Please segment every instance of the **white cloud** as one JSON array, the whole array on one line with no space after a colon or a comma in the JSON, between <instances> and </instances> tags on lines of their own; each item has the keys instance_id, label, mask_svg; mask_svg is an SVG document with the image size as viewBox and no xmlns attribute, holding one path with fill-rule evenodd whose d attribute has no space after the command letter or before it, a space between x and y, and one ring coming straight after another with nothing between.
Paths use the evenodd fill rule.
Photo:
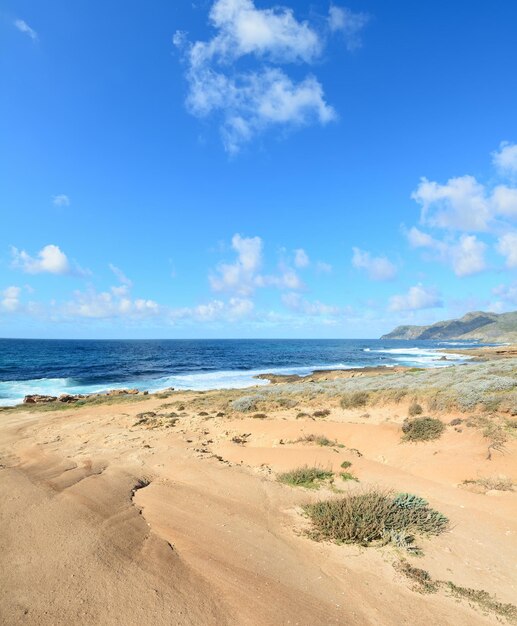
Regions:
<instances>
[{"instance_id":1,"label":"white cloud","mask_svg":"<svg viewBox=\"0 0 517 626\"><path fill-rule=\"evenodd\" d=\"M59 195L54 195L52 198L52 202L55 206L62 207L66 207L70 206L70 198L65 194L57 194Z\"/></svg>"},{"instance_id":2,"label":"white cloud","mask_svg":"<svg viewBox=\"0 0 517 626\"><path fill-rule=\"evenodd\" d=\"M309 301L303 298L297 293L290 292L282 296L282 301L287 308L311 316L336 316L340 311L339 307L324 304L318 301Z\"/></svg>"},{"instance_id":3,"label":"white cloud","mask_svg":"<svg viewBox=\"0 0 517 626\"><path fill-rule=\"evenodd\" d=\"M303 284L296 271L280 263L280 273L272 275L260 273L263 259L263 240L259 237L243 237L236 233L232 239L232 248L237 254L237 258L234 263L222 263L217 266L216 271L208 277L213 290L217 292L227 291L235 293L241 296L246 296L250 294L257 288L272 287L295 290L303 288Z\"/></svg>"},{"instance_id":4,"label":"white cloud","mask_svg":"<svg viewBox=\"0 0 517 626\"><path fill-rule=\"evenodd\" d=\"M501 142L499 150L492 153L493 163L495 166L501 173L510 175L517 174L517 144L512 144L508 142Z\"/></svg>"},{"instance_id":5,"label":"white cloud","mask_svg":"<svg viewBox=\"0 0 517 626\"><path fill-rule=\"evenodd\" d=\"M236 59L251 53L267 57L273 61L287 62L298 61L311 61L320 54L322 45L318 34L305 22L300 22L295 18L292 10L278 7L271 9L257 9L252 0L215 0L210 13L211 22L219 32L209 43L197 42L196 57L221 57L225 59Z\"/></svg>"},{"instance_id":6,"label":"white cloud","mask_svg":"<svg viewBox=\"0 0 517 626\"><path fill-rule=\"evenodd\" d=\"M91 288L84 292L80 291L74 292L74 299L66 304L63 308L63 313L67 316L72 316L102 319L123 317L134 318L140 318L154 316L160 313L160 307L154 300L138 298L134 300L129 297L127 286L120 290L114 287L109 291L99 292Z\"/></svg>"},{"instance_id":7,"label":"white cloud","mask_svg":"<svg viewBox=\"0 0 517 626\"><path fill-rule=\"evenodd\" d=\"M407 294L399 295L395 295L390 298L388 310L395 312L404 311L411 311L439 307L443 307L443 302L440 295L435 288L426 288L421 284L417 284L409 289Z\"/></svg>"},{"instance_id":8,"label":"white cloud","mask_svg":"<svg viewBox=\"0 0 517 626\"><path fill-rule=\"evenodd\" d=\"M484 186L477 182L473 176L465 176L449 179L445 185L422 178L420 184L410 197L422 206L421 217L422 223L436 228L455 230L486 231L492 216L490 205L486 197Z\"/></svg>"},{"instance_id":9,"label":"white cloud","mask_svg":"<svg viewBox=\"0 0 517 626\"><path fill-rule=\"evenodd\" d=\"M486 265L484 256L487 248L486 244L478 239L473 235L462 235L456 245L450 247L450 252L452 260L453 269L457 276L462 277L472 275L480 272L486 269Z\"/></svg>"},{"instance_id":10,"label":"white cloud","mask_svg":"<svg viewBox=\"0 0 517 626\"><path fill-rule=\"evenodd\" d=\"M425 248L436 253L436 257L440 261L450 265L457 276L462 277L478 273L486 269L485 254L488 246L474 235L468 235L464 234L457 238L451 238L447 241L443 240L439 240L420 230L413 226L406 234L411 247L416 248Z\"/></svg>"},{"instance_id":11,"label":"white cloud","mask_svg":"<svg viewBox=\"0 0 517 626\"><path fill-rule=\"evenodd\" d=\"M222 291L229 290L244 295L252 293L255 288L261 286L262 278L257 274L262 262L262 252L263 244L260 237L253 237L247 238L235 233L232 239L232 248L237 252L237 260L231 264L220 264L215 275L210 276L210 281L212 288L216 291Z\"/></svg>"},{"instance_id":12,"label":"white cloud","mask_svg":"<svg viewBox=\"0 0 517 626\"><path fill-rule=\"evenodd\" d=\"M228 302L218 300L214 300L192 307L187 307L172 309L168 310L168 317L174 322L181 320L204 322L221 321L228 321L232 322L250 316L253 312L254 308L254 304L250 299L244 298L230 298Z\"/></svg>"},{"instance_id":13,"label":"white cloud","mask_svg":"<svg viewBox=\"0 0 517 626\"><path fill-rule=\"evenodd\" d=\"M497 244L497 251L506 258L506 266L509 268L517 268L517 232L510 232L500 237Z\"/></svg>"},{"instance_id":14,"label":"white cloud","mask_svg":"<svg viewBox=\"0 0 517 626\"><path fill-rule=\"evenodd\" d=\"M316 122L324 125L337 117L333 108L326 103L322 86L315 77L310 75L294 82L282 69L271 64L312 63L321 53L324 43L320 35L306 22L296 20L292 10L280 7L257 9L252 0L215 0L208 16L216 32L210 40L188 43L185 34L179 31L173 36L173 43L184 52L187 65L187 76L189 91L186 102L188 110L195 116L204 117L214 114L219 116L222 136L226 150L233 154L256 135L273 126L296 127ZM247 58L247 69L237 68L237 61Z\"/></svg>"},{"instance_id":15,"label":"white cloud","mask_svg":"<svg viewBox=\"0 0 517 626\"><path fill-rule=\"evenodd\" d=\"M367 273L370 279L379 281L390 280L396 276L397 271L396 267L388 258L383 256L375 257L371 256L370 252L364 251L354 246L353 250L352 265L357 269L364 269Z\"/></svg>"},{"instance_id":16,"label":"white cloud","mask_svg":"<svg viewBox=\"0 0 517 626\"><path fill-rule=\"evenodd\" d=\"M29 26L24 20L20 19L16 19L14 22L14 26L21 32L25 34L30 37L33 41L37 41L38 37L36 31Z\"/></svg>"},{"instance_id":17,"label":"white cloud","mask_svg":"<svg viewBox=\"0 0 517 626\"><path fill-rule=\"evenodd\" d=\"M21 288L16 286L9 286L2 292L2 296L0 300L0 310L8 312L12 312L16 311L19 307L20 302L19 300L21 292Z\"/></svg>"},{"instance_id":18,"label":"white cloud","mask_svg":"<svg viewBox=\"0 0 517 626\"><path fill-rule=\"evenodd\" d=\"M329 11L329 16L328 21L331 32L341 32L344 37L347 49L351 51L361 47L362 44L360 34L363 29L369 21L369 16L363 13L356 13L347 8L331 5Z\"/></svg>"},{"instance_id":19,"label":"white cloud","mask_svg":"<svg viewBox=\"0 0 517 626\"><path fill-rule=\"evenodd\" d=\"M295 250L294 265L299 268L305 268L310 264L310 260L305 250L300 248Z\"/></svg>"},{"instance_id":20,"label":"white cloud","mask_svg":"<svg viewBox=\"0 0 517 626\"><path fill-rule=\"evenodd\" d=\"M494 303L495 308L501 310L504 308L504 304L514 305L517 304L517 283L514 283L508 286L502 284L496 287L492 290L493 294L500 298L502 302Z\"/></svg>"},{"instance_id":21,"label":"white cloud","mask_svg":"<svg viewBox=\"0 0 517 626\"><path fill-rule=\"evenodd\" d=\"M332 271L332 265L328 263L322 261L318 261L316 264L316 269L318 273L331 273Z\"/></svg>"},{"instance_id":22,"label":"white cloud","mask_svg":"<svg viewBox=\"0 0 517 626\"><path fill-rule=\"evenodd\" d=\"M110 263L109 266L110 269L117 278L121 284L130 287L132 286L132 282L124 273L121 269L114 265Z\"/></svg>"},{"instance_id":23,"label":"white cloud","mask_svg":"<svg viewBox=\"0 0 517 626\"><path fill-rule=\"evenodd\" d=\"M66 256L57 245L50 244L45 246L37 253L36 257L32 257L22 249L21 251L14 247L11 250L13 258L13 266L19 268L26 273L35 274L43 273L60 274L64 274L71 273L71 266Z\"/></svg>"},{"instance_id":24,"label":"white cloud","mask_svg":"<svg viewBox=\"0 0 517 626\"><path fill-rule=\"evenodd\" d=\"M493 211L495 215L510 218L517 218L517 189L509 187L505 185L499 185L494 188L491 197L491 203Z\"/></svg>"}]
</instances>

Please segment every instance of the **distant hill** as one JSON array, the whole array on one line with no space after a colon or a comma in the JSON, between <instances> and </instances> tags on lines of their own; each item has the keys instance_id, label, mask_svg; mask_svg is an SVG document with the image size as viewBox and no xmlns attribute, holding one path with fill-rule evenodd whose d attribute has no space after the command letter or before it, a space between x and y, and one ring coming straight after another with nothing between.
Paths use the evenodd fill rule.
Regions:
<instances>
[{"instance_id":1,"label":"distant hill","mask_svg":"<svg viewBox=\"0 0 517 626\"><path fill-rule=\"evenodd\" d=\"M438 322L434 324L426 326L407 325L397 327L391 332L382 336L381 339L430 340L447 340L451 339L470 340L478 340L484 342L517 342L517 312L498 314L486 312L471 312L466 314L462 318Z\"/></svg>"}]
</instances>

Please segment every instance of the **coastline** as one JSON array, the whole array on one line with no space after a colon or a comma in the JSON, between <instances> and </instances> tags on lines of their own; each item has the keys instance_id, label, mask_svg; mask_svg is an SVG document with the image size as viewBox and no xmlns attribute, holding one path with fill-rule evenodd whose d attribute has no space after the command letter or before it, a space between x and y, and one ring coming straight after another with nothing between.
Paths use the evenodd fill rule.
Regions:
<instances>
[{"instance_id":1,"label":"coastline","mask_svg":"<svg viewBox=\"0 0 517 626\"><path fill-rule=\"evenodd\" d=\"M515 599L514 564L517 559L516 492L480 492L463 484L464 480L503 474L517 481L516 441L512 438L487 462L487 444L481 428L465 426L473 415L485 416L480 404L468 409L453 405L425 410L447 425L441 440L417 444L401 444L401 429L415 395L426 408L437 387L450 396L449 380L465 391L476 373L495 382L517 368L517 359L506 359L474 364L467 368L440 368L424 370L321 372L316 376L242 389L201 391L171 391L139 396L113 396L60 405L25 405L0 410L0 514L3 533L0 542L5 564L0 574L0 608L8 624L95 624L140 623L151 615L155 624L279 624L427 624L431 621L460 624L496 624L501 617L442 592L423 596L394 567L404 557L437 578L468 588L482 589L506 603ZM423 540L424 555L416 560L389 548L371 548L316 542L306 535L307 521L299 509L303 504L364 489L372 485L421 495L453 521L450 531L441 537ZM317 490L294 488L278 483L277 474L304 464L317 465L335 472L335 480ZM357 389L366 389L370 399L365 406L343 410L339 399ZM339 469L342 462L349 461L359 482L340 480ZM330 445L318 445L302 438L312 433L329 439ZM501 416L515 422L507 408L502 394Z\"/></svg>"}]
</instances>

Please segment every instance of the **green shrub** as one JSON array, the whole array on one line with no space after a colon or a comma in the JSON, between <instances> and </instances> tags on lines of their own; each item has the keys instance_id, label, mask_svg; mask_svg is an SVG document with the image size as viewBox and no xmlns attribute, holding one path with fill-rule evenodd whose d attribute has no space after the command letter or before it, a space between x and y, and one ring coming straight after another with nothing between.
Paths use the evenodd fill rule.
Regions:
<instances>
[{"instance_id":1,"label":"green shrub","mask_svg":"<svg viewBox=\"0 0 517 626\"><path fill-rule=\"evenodd\" d=\"M332 478L333 474L331 471L326 470L316 467L310 467L306 465L284 473L279 474L277 478L281 482L293 486L297 486L309 488L317 488L320 482L326 479Z\"/></svg>"},{"instance_id":2,"label":"green shrub","mask_svg":"<svg viewBox=\"0 0 517 626\"><path fill-rule=\"evenodd\" d=\"M355 391L347 394L341 397L340 406L345 409L350 409L363 407L367 404L369 397L369 393L365 391Z\"/></svg>"},{"instance_id":3,"label":"green shrub","mask_svg":"<svg viewBox=\"0 0 517 626\"><path fill-rule=\"evenodd\" d=\"M419 417L412 420L406 420L403 425L402 429L404 434L402 438L403 441L427 441L437 439L439 438L445 429L445 424L438 419L430 417Z\"/></svg>"},{"instance_id":4,"label":"green shrub","mask_svg":"<svg viewBox=\"0 0 517 626\"><path fill-rule=\"evenodd\" d=\"M346 469L350 467L351 467L352 463L349 461L346 460L341 463L341 468Z\"/></svg>"},{"instance_id":5,"label":"green shrub","mask_svg":"<svg viewBox=\"0 0 517 626\"><path fill-rule=\"evenodd\" d=\"M416 550L414 542L417 535L439 535L448 528L448 518L426 505L415 508L404 508L397 505L397 499L389 492L373 489L360 494L353 494L337 499L323 501L315 504L306 505L304 509L313 524L312 536L316 539L325 539L341 543L355 543L365 546L373 544L383 545L391 543L409 550Z\"/></svg>"},{"instance_id":6,"label":"green shrub","mask_svg":"<svg viewBox=\"0 0 517 626\"><path fill-rule=\"evenodd\" d=\"M340 474L341 478L345 481L349 481L350 480L358 482L358 478L356 477L352 474L348 472L343 472Z\"/></svg>"},{"instance_id":7,"label":"green shrub","mask_svg":"<svg viewBox=\"0 0 517 626\"><path fill-rule=\"evenodd\" d=\"M414 417L423 413L423 409L422 406L415 401L413 401L410 405L408 409L408 414L410 417Z\"/></svg>"}]
</instances>

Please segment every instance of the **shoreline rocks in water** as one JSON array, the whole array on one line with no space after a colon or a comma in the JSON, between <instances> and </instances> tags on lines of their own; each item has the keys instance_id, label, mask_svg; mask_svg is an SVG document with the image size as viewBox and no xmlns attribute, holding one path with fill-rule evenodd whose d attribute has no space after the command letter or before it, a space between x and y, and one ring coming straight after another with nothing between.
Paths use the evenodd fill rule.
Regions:
<instances>
[{"instance_id":1,"label":"shoreline rocks in water","mask_svg":"<svg viewBox=\"0 0 517 626\"><path fill-rule=\"evenodd\" d=\"M37 394L25 395L23 402L25 404L42 404L55 402L72 403L87 398L93 398L107 396L147 395L148 395L149 391L141 391L134 389L112 389L104 393L86 394L62 394L59 396Z\"/></svg>"}]
</instances>

